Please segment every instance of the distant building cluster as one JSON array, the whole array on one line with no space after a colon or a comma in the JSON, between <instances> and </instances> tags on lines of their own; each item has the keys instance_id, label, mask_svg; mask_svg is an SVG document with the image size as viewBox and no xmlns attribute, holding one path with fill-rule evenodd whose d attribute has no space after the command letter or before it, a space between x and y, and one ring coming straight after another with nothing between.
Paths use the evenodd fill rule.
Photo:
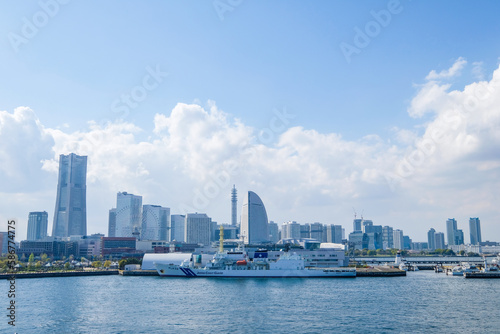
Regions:
<instances>
[{"instance_id":1,"label":"distant building cluster","mask_svg":"<svg viewBox=\"0 0 500 334\"><path fill-rule=\"evenodd\" d=\"M104 257L137 256L146 252L166 252L191 251L200 246L209 246L219 241L222 226L223 239L230 244L242 239L246 244L267 246L280 244L301 245L305 248L316 247L318 243L343 244L345 248L353 250L386 250L390 249L422 251L431 251L449 248L456 252L463 251L480 253L482 248L489 247L497 251L498 244L493 242L482 242L480 222L479 218L469 218L470 245L465 245L463 229L458 229L457 221L453 218L446 220L446 235L431 228L427 234L427 242L415 242L401 230L389 226L375 225L372 220L354 217L353 224L353 231L347 235L341 224L325 224L318 222L300 224L295 221L284 222L281 227L273 221L269 221L266 209L262 200L255 192L249 191L244 193L240 220L238 223L237 191L234 185L231 190L231 206L230 223L220 225L205 213L171 214L170 208L159 205L143 204L143 197L126 192L117 192L116 207L109 210L107 236L100 234L87 235L86 188L87 157L72 154L60 155L56 202L53 220L52 236L48 236L48 215L46 211L29 212L28 221L27 240L20 243L18 254L24 256L45 254L55 258L79 257L92 258L100 256ZM0 245L2 253L6 253L6 232L0 232Z\"/></svg>"}]
</instances>

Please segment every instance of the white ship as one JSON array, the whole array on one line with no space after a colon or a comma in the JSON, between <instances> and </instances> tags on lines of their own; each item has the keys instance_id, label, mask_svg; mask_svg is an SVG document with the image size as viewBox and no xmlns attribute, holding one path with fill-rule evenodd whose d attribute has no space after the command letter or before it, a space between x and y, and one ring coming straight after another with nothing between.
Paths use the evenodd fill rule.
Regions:
<instances>
[{"instance_id":1,"label":"white ship","mask_svg":"<svg viewBox=\"0 0 500 334\"><path fill-rule=\"evenodd\" d=\"M356 277L356 269L347 267L311 268L305 267L304 260L300 255L285 253L276 261L272 261L268 260L267 250L259 250L255 252L253 259L249 259L248 254L244 248L243 242L240 243L238 249L230 251L224 251L223 246L222 230L221 228L220 250L214 255L212 260L204 266L200 266L201 260L201 255L192 255L191 258L184 261L179 265L162 263L155 263L155 266L160 276L167 277L236 277L271 278L306 278L335 277Z\"/></svg>"}]
</instances>

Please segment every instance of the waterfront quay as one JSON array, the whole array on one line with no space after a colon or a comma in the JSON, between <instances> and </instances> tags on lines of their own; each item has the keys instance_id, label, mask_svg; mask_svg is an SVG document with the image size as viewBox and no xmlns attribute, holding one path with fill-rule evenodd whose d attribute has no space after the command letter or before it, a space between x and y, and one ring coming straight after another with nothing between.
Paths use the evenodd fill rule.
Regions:
<instances>
[{"instance_id":1,"label":"waterfront quay","mask_svg":"<svg viewBox=\"0 0 500 334\"><path fill-rule=\"evenodd\" d=\"M0 274L0 279L9 279L14 276L15 279L28 278L60 277L68 277L97 276L111 275L130 276L160 276L156 270L95 270L93 271L69 271L47 272L30 272L8 273ZM362 268L356 268L356 277L383 277L406 276L406 271L384 266L378 266L380 267Z\"/></svg>"},{"instance_id":2,"label":"waterfront quay","mask_svg":"<svg viewBox=\"0 0 500 334\"><path fill-rule=\"evenodd\" d=\"M402 258L401 261L416 266L421 270L433 270L436 265L447 266L456 266L464 262L480 266L484 264L484 258L479 256L470 257L464 256L407 256L409 257ZM377 266L385 264L390 265L395 262L394 256L387 256L383 257L355 257L351 258L351 262L360 263ZM487 261L489 264L494 257L490 257L492 258Z\"/></svg>"},{"instance_id":3,"label":"waterfront quay","mask_svg":"<svg viewBox=\"0 0 500 334\"><path fill-rule=\"evenodd\" d=\"M11 277L15 277L15 279L26 278L31 278L54 277L71 277L78 276L76 277L89 276L95 276L116 275L120 274L118 270L91 270L87 271L65 271L41 272L43 271L37 272L26 272L4 273L0 274L0 279L10 279Z\"/></svg>"}]
</instances>

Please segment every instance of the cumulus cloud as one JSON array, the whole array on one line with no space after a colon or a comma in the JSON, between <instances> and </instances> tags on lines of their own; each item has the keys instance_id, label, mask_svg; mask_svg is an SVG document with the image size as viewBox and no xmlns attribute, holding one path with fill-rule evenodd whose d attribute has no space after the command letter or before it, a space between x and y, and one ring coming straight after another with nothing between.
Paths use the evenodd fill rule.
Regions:
<instances>
[{"instance_id":1,"label":"cumulus cloud","mask_svg":"<svg viewBox=\"0 0 500 334\"><path fill-rule=\"evenodd\" d=\"M468 193L471 188L476 189L483 187L489 188L493 184L500 186L498 178L498 163L500 156L500 137L499 133L500 125L500 69L496 69L490 82L481 81L469 84L461 91L447 91L448 85L431 84L438 93L432 98L427 93L428 89L425 85L412 102L418 104L427 95L426 102L420 104L434 111L435 118L426 125L424 134L416 140L414 145L410 146L405 155L396 166L392 175L408 188L417 189L423 186L434 189L438 187L452 189L456 192ZM412 108L413 104L408 111L411 116L423 116L424 107L420 109Z\"/></svg>"},{"instance_id":2,"label":"cumulus cloud","mask_svg":"<svg viewBox=\"0 0 500 334\"><path fill-rule=\"evenodd\" d=\"M448 79L453 77L459 75L461 71L467 63L467 61L461 57L459 57L451 67L447 70L442 70L442 71L438 73L434 70L430 70L432 71L427 75L426 79L429 80L435 80Z\"/></svg>"},{"instance_id":3,"label":"cumulus cloud","mask_svg":"<svg viewBox=\"0 0 500 334\"><path fill-rule=\"evenodd\" d=\"M474 62L473 61L472 66L473 64L472 73L477 80L484 80L484 76L483 62Z\"/></svg>"},{"instance_id":4,"label":"cumulus cloud","mask_svg":"<svg viewBox=\"0 0 500 334\"><path fill-rule=\"evenodd\" d=\"M44 178L44 174L41 170L42 160L52 157L52 148L54 144L54 140L46 131L32 110L27 107L18 107L11 113L4 111L0 111L0 163L1 187L0 192L11 192L30 191L38 189L43 184Z\"/></svg>"},{"instance_id":5,"label":"cumulus cloud","mask_svg":"<svg viewBox=\"0 0 500 334\"><path fill-rule=\"evenodd\" d=\"M55 192L59 154L75 153L88 156L88 194L89 232L105 232L107 228L107 210L115 205L117 191L127 191L144 196L144 203L169 206L175 214L183 210L205 212L221 223L229 220L229 190L235 182L240 191L253 190L260 194L266 204L270 218L279 221L293 219L304 222L319 221L349 226L351 207L360 202L377 223L403 228L409 233L423 230L420 225L403 224L410 215L416 221L430 219L430 212L448 215L498 215L495 203L498 199L500 163L498 148L500 144L500 69L496 69L490 82L481 81L468 85L461 91L449 91L450 85L429 81L420 87L408 110L410 116L417 119L429 114L433 117L420 126L422 130L394 128L396 143L370 134L356 140L346 140L338 133L323 133L297 126L282 129L274 134L276 140L267 144L259 140L260 130L248 126L221 110L211 100L206 107L197 104L178 103L171 112L157 112L154 118L154 132L144 136L144 131L133 124L119 121L103 125L90 122L87 129L75 132L45 128L29 108L18 108L12 113L0 112L0 132L2 165L1 183L6 192L22 192L22 197L32 203L23 215L48 203L46 198ZM452 78L466 62L460 58L450 69L430 77ZM42 175L51 175L51 182L42 189L32 190L28 187ZM48 212L55 201L53 197Z\"/></svg>"}]
</instances>

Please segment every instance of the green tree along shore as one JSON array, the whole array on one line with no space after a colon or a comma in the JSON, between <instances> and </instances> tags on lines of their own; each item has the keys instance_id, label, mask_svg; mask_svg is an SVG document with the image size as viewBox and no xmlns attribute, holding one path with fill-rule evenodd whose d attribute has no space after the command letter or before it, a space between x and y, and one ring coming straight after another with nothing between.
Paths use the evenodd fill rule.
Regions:
<instances>
[{"instance_id":1,"label":"green tree along shore","mask_svg":"<svg viewBox=\"0 0 500 334\"><path fill-rule=\"evenodd\" d=\"M15 272L31 272L64 271L81 271L86 270L83 268L106 269L110 269L114 263L111 260L101 261L100 260L94 261L86 261L83 257L78 265L72 257L58 261L54 261L45 254L41 254L38 258L31 254L26 262L26 257L20 258L16 255L15 264ZM141 264L143 259L133 258L126 258L119 261L119 267L122 271L125 265L130 264ZM5 273L13 271L9 267L9 259L6 257L0 257L0 273Z\"/></svg>"}]
</instances>

